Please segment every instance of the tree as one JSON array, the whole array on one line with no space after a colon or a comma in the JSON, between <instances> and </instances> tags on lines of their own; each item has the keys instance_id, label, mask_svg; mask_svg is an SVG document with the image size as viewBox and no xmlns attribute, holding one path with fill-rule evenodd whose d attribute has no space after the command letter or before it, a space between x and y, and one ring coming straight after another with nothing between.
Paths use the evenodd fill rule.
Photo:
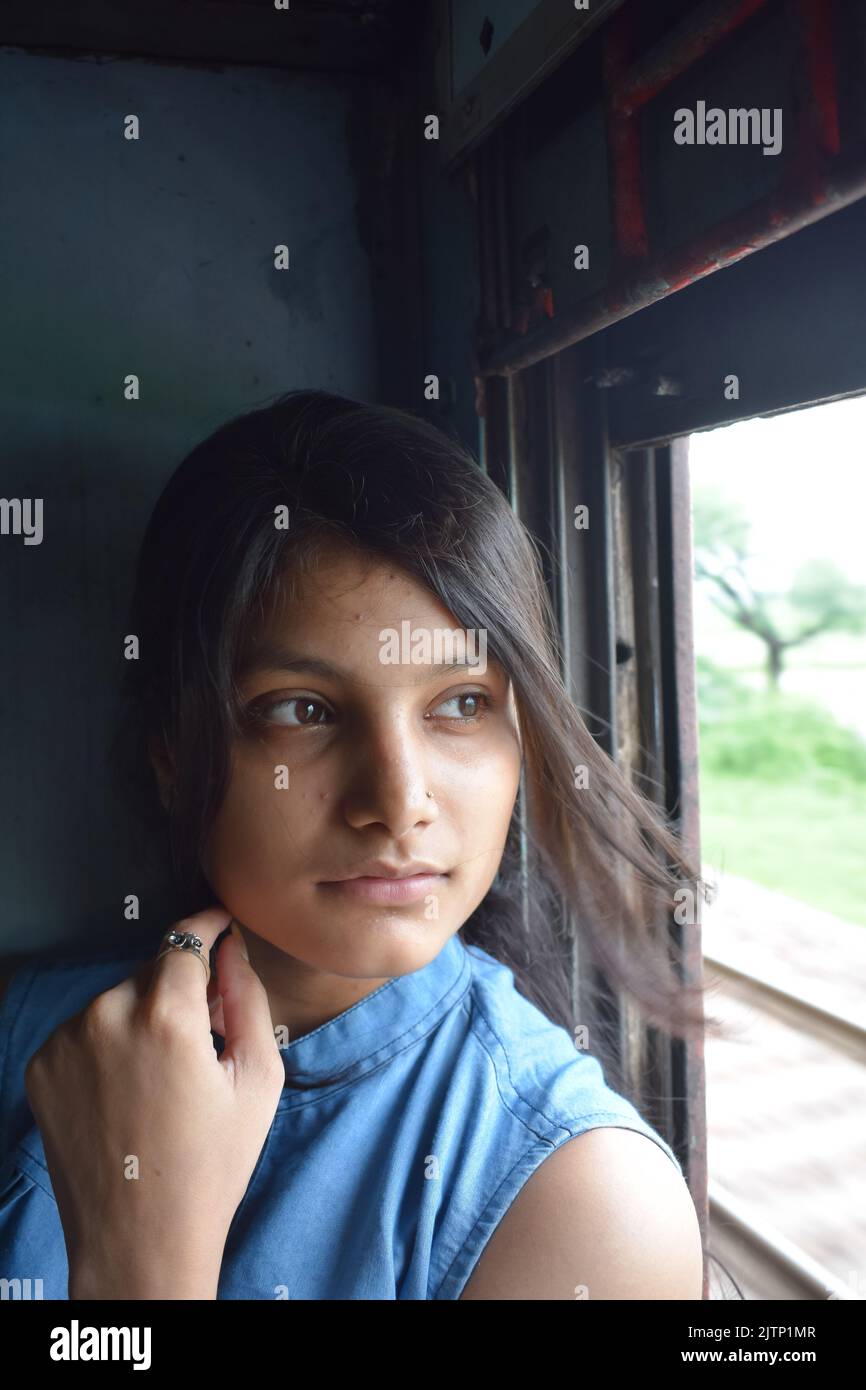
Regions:
<instances>
[{"instance_id":1,"label":"tree","mask_svg":"<svg viewBox=\"0 0 866 1390\"><path fill-rule=\"evenodd\" d=\"M757 637L765 646L769 689L778 690L786 652L830 631L863 632L866 628L866 587L853 584L832 559L811 559L799 567L786 594L759 587L753 573L755 557L750 548L750 523L741 505L716 490L701 489L695 491L693 508L695 577L707 585L713 602L733 623Z\"/></svg>"}]
</instances>

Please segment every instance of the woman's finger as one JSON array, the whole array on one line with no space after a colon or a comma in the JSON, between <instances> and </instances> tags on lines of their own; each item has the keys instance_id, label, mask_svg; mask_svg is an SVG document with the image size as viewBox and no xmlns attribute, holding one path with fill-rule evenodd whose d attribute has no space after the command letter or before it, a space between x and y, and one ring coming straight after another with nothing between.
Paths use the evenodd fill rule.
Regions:
<instances>
[{"instance_id":1,"label":"woman's finger","mask_svg":"<svg viewBox=\"0 0 866 1390\"><path fill-rule=\"evenodd\" d=\"M249 961L239 928L237 937L231 932L221 944L219 952L219 993L221 997L224 1026L225 1048L220 1060L225 1067L273 1068L274 1076L284 1080L284 1067L274 1033L267 993L260 978Z\"/></svg>"},{"instance_id":2,"label":"woman's finger","mask_svg":"<svg viewBox=\"0 0 866 1390\"><path fill-rule=\"evenodd\" d=\"M201 961L193 958L198 953L207 961L216 939L228 926L233 917L227 909L215 906L176 923L171 930L178 933L192 933L203 942L198 951L182 949L169 950L155 962L147 994L153 999L157 998L169 1004L175 1003L178 1008L200 1007L208 1016L208 978Z\"/></svg>"}]
</instances>

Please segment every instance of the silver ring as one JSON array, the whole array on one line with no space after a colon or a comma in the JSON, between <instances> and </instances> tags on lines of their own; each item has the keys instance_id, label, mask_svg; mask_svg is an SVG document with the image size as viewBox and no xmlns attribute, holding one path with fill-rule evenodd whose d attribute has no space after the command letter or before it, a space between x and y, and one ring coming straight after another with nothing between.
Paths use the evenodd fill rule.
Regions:
<instances>
[{"instance_id":1,"label":"silver ring","mask_svg":"<svg viewBox=\"0 0 866 1390\"><path fill-rule=\"evenodd\" d=\"M208 961L201 949L204 942L192 932L179 932L171 929L166 935L164 939L165 944L156 957L157 961L167 954L172 951L181 951L194 954L202 963L206 971L207 983L209 983L211 972Z\"/></svg>"}]
</instances>

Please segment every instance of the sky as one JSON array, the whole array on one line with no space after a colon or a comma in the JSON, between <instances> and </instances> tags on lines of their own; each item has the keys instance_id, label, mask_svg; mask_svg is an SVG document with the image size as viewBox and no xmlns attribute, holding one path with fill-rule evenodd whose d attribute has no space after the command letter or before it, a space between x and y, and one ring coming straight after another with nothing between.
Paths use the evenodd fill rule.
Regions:
<instances>
[{"instance_id":1,"label":"sky","mask_svg":"<svg viewBox=\"0 0 866 1390\"><path fill-rule=\"evenodd\" d=\"M761 560L749 569L755 582L768 589L785 590L798 566L809 558L831 558L853 582L866 585L866 396L762 418L691 435L688 447L693 492L704 483L724 490L742 504L751 522L752 547ZM837 719L866 737L866 636L830 632L788 653L781 688L814 699L829 709ZM696 650L724 667L736 670L757 688L765 686L765 647L758 639L733 625L715 609L703 584L697 584L694 597L694 634Z\"/></svg>"},{"instance_id":2,"label":"sky","mask_svg":"<svg viewBox=\"0 0 866 1390\"><path fill-rule=\"evenodd\" d=\"M689 455L693 488L704 482L723 489L745 506L752 525L753 548L762 558L760 577L774 587L786 588L794 571L806 558L831 557L856 583L866 583L866 395L856 398L747 421L690 436Z\"/></svg>"}]
</instances>

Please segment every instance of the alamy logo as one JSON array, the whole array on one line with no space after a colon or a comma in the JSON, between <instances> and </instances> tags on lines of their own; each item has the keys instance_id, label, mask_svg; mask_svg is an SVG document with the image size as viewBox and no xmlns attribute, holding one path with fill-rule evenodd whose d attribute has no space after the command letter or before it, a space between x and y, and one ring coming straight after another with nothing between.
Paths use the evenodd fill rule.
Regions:
<instances>
[{"instance_id":1,"label":"alamy logo","mask_svg":"<svg viewBox=\"0 0 866 1390\"><path fill-rule=\"evenodd\" d=\"M73 1319L69 1327L59 1326L52 1329L49 1356L56 1361L132 1361L134 1370L149 1369L151 1364L151 1327L113 1327L80 1326L77 1319Z\"/></svg>"},{"instance_id":2,"label":"alamy logo","mask_svg":"<svg viewBox=\"0 0 866 1390\"><path fill-rule=\"evenodd\" d=\"M763 155L777 155L782 147L782 108L733 108L726 110L714 107L707 109L706 101L697 101L695 112L688 108L678 108L674 114L675 127L674 136L675 142L680 145L763 144Z\"/></svg>"},{"instance_id":3,"label":"alamy logo","mask_svg":"<svg viewBox=\"0 0 866 1390\"><path fill-rule=\"evenodd\" d=\"M42 517L43 499L0 498L0 534L24 535L24 545L39 545L43 539Z\"/></svg>"},{"instance_id":4,"label":"alamy logo","mask_svg":"<svg viewBox=\"0 0 866 1390\"><path fill-rule=\"evenodd\" d=\"M379 658L381 664L468 664L480 673L486 672L487 630L437 629L417 628L412 632L410 620L402 620L400 633L394 628L381 630L379 634L380 647Z\"/></svg>"}]
</instances>

